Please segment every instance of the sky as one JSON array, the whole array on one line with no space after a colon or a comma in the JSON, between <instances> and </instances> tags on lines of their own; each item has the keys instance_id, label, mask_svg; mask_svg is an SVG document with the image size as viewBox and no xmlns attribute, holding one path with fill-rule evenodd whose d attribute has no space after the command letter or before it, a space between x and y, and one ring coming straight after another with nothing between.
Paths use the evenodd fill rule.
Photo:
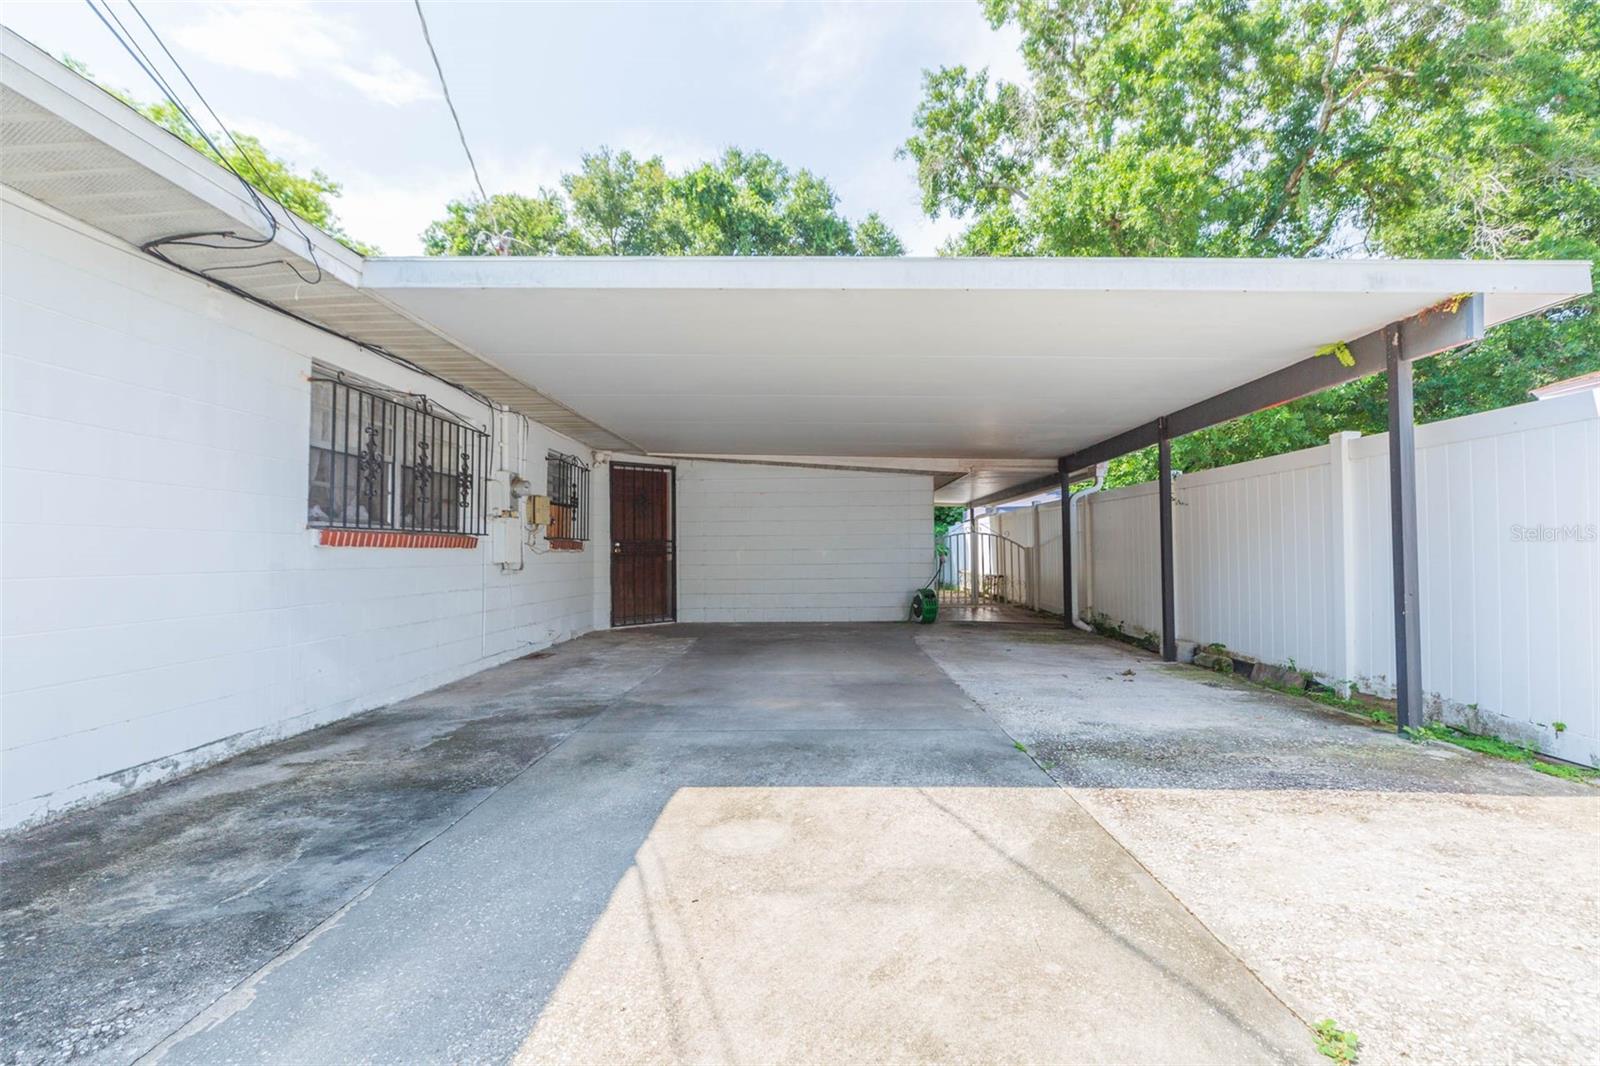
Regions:
<instances>
[{"instance_id":1,"label":"sky","mask_svg":"<svg viewBox=\"0 0 1600 1066\"><path fill-rule=\"evenodd\" d=\"M841 212L855 220L875 209L889 221L912 254L930 255L961 223L922 215L912 162L894 157L910 130L924 69L961 64L1013 80L1022 77L1014 29L991 30L976 0L881 3L490 3L422 1L470 145L490 192L532 192L578 166L580 154L604 146L662 157L674 169L713 157L729 146L762 151L825 176L839 194ZM448 201L475 191L411 3L168 3L139 0L140 8L226 123L303 169L318 168L344 186L335 211L349 234L392 255L421 254L420 233ZM98 80L152 101L159 93L83 2L6 0L0 21L44 50L85 62ZM138 24L125 0L106 0L126 24Z\"/></svg>"}]
</instances>

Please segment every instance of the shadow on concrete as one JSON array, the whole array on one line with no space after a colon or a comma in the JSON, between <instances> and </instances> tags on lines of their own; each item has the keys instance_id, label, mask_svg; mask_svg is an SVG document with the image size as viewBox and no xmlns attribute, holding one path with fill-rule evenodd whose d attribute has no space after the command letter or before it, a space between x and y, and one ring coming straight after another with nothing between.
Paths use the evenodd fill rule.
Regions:
<instances>
[{"instance_id":1,"label":"shadow on concrete","mask_svg":"<svg viewBox=\"0 0 1600 1066\"><path fill-rule=\"evenodd\" d=\"M594 634L394 706L304 734L186 778L6 839L0 921L8 993L0 1041L14 1061L131 1060L156 1047L168 1061L500 1060L519 1048L631 870L664 813L686 789L813 790L975 790L1069 805L1034 761L1084 764L1085 778L1153 788L1166 769L1140 752L1153 740L1188 735L1268 712L1205 707L1177 730L1144 719L1120 674L1102 697L1089 675L1105 666L1103 641L1036 639L1041 630L880 625L682 626ZM1165 980L1257 1051L1290 1055L1271 995L1246 981L1221 1001L1152 945L1179 942L1216 965L1236 965L1173 900L1154 934L1132 913L1107 919L1093 878L1070 889L968 825L1011 869ZM1017 724L1001 726L918 650L919 642L981 704L993 676L1045 692L1038 714L1070 714L1060 750L1016 749ZM1155 884L1080 810L1070 827L1095 864ZM1274 772L1242 772L1244 752L1211 745L1213 771L1189 780L1232 779L1236 788L1274 787ZM1170 677L1185 688L1160 695L1180 703L1210 689ZM1038 682L1051 671L1071 682L1058 697ZM1397 763L1384 778L1398 789L1409 771ZM1162 913L1159 888L1141 904ZM1240 705L1237 692L1211 700Z\"/></svg>"}]
</instances>

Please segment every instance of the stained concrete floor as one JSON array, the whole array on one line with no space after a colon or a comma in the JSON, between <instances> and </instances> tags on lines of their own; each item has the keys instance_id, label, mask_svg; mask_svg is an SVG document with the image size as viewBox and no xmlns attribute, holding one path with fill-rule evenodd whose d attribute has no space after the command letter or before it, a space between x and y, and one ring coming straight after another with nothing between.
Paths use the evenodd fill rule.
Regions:
<instances>
[{"instance_id":1,"label":"stained concrete floor","mask_svg":"<svg viewBox=\"0 0 1600 1066\"><path fill-rule=\"evenodd\" d=\"M1414 743L1316 705L1183 666L1170 666L1137 649L1080 634L1026 626L923 631L922 647L1100 824L1304 1019L1334 1019L1361 1038L1361 1063L1593 1063L1600 1037L1600 788L1561 780L1439 743Z\"/></svg>"},{"instance_id":2,"label":"stained concrete floor","mask_svg":"<svg viewBox=\"0 0 1600 1066\"><path fill-rule=\"evenodd\" d=\"M1317 1061L1304 1021L1330 1013L1359 1030L1380 1062L1559 1057L1593 1039L1595 921L1595 791L1380 734L1285 700L1161 668L1131 649L1035 626L680 626L597 634L5 841L0 900L0 1046L6 1061L681 1061L686 1060ZM1412 942L1452 942L1465 921L1510 934L1431 954ZM1456 1037L1376 1020L1382 1010L1461 1023ZM1487 967L1488 988L1466 990L1448 965ZM1400 888L1403 907L1373 914ZM1498 1011L1466 1017L1498 994Z\"/></svg>"}]
</instances>

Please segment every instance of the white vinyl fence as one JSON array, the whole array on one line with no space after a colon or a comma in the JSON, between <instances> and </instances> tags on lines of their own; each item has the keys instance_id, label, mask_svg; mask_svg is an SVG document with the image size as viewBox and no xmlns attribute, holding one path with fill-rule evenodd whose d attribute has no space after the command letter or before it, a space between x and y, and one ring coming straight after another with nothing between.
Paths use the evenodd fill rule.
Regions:
<instances>
[{"instance_id":1,"label":"white vinyl fence","mask_svg":"<svg viewBox=\"0 0 1600 1066\"><path fill-rule=\"evenodd\" d=\"M1600 765L1600 394L1600 389L1417 427L1423 690L1432 716L1534 744L1540 750L1573 761ZM1173 491L1178 637L1296 666L1332 683L1351 681L1364 691L1393 696L1393 642L1387 436L1335 435L1327 446L1178 477ZM1091 495L1081 509L1074 554L1080 610L1136 631L1157 632L1160 624L1155 485L1143 484ZM1040 565L1055 565L1039 582L1050 609L1060 608L1059 510L1039 507ZM1032 509L1000 517L1007 534L1032 544Z\"/></svg>"}]
</instances>

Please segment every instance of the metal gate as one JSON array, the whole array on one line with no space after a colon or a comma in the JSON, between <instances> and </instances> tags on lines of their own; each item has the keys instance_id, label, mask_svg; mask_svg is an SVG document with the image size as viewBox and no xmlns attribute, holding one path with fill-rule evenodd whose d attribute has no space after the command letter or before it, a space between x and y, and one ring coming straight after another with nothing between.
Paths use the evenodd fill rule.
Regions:
<instances>
[{"instance_id":1,"label":"metal gate","mask_svg":"<svg viewBox=\"0 0 1600 1066\"><path fill-rule=\"evenodd\" d=\"M614 627L673 621L676 613L674 468L668 467L614 463L610 470L611 620Z\"/></svg>"},{"instance_id":2,"label":"metal gate","mask_svg":"<svg viewBox=\"0 0 1600 1066\"><path fill-rule=\"evenodd\" d=\"M1035 607L1038 581L1033 548L994 532L981 531L951 530L940 543L941 566L939 577L940 602L951 604L1004 603Z\"/></svg>"}]
</instances>

